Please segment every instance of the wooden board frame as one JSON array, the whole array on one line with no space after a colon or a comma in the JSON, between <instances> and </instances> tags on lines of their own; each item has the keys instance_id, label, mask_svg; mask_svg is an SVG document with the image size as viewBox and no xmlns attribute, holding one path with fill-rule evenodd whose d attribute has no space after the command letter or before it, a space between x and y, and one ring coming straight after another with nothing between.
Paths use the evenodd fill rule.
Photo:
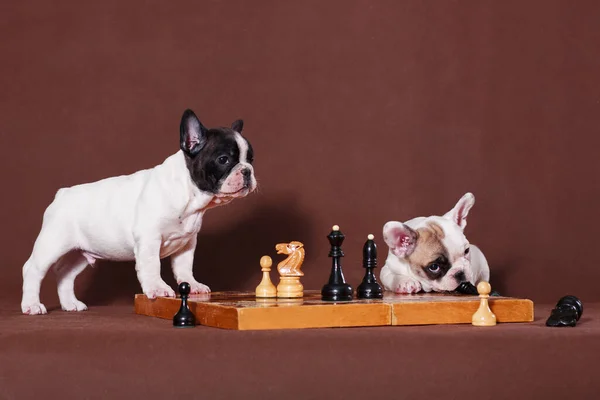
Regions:
<instances>
[{"instance_id":1,"label":"wooden board frame","mask_svg":"<svg viewBox=\"0 0 600 400\"><path fill-rule=\"evenodd\" d=\"M320 301L320 291L306 291L302 299L256 299L253 292L217 292L205 295L194 295L189 298L189 307L196 317L197 324L226 329L243 330L288 329L372 326L450 324L462 324L471 323L472 316L479 306L478 296L429 293L402 295L386 292L383 300L353 300L349 302L328 302ZM532 300L503 297L490 297L489 304L499 323L531 322L534 318L534 305ZM180 298L169 298L161 297L152 300L139 293L135 298L134 306L136 314L151 316L166 319L172 319L179 309L181 302Z\"/></svg>"}]
</instances>

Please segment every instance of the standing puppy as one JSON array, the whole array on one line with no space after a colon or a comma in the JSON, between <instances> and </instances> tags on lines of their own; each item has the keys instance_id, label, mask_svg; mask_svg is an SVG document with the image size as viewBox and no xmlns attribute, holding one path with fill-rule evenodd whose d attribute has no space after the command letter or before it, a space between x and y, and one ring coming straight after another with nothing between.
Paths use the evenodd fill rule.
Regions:
<instances>
[{"instance_id":1,"label":"standing puppy","mask_svg":"<svg viewBox=\"0 0 600 400\"><path fill-rule=\"evenodd\" d=\"M388 258L380 274L380 279L386 290L402 293L432 292L454 291L462 282L469 282L476 286L479 281L489 281L489 267L486 259L480 249L468 242L463 232L467 224L467 216L475 200L471 193L467 193L458 202L454 208L443 216L418 217L404 223L393 221L384 224L383 237L389 248Z\"/></svg>"},{"instance_id":2,"label":"standing puppy","mask_svg":"<svg viewBox=\"0 0 600 400\"><path fill-rule=\"evenodd\" d=\"M97 259L119 261L135 260L137 275L143 291L150 299L159 296L175 296L175 292L160 277L160 259L170 256L174 275L178 283L185 281L191 285L191 293L210 292L209 288L194 279L192 268L197 236L206 210L245 196L257 187L253 166L253 151L251 145L242 135L243 120L234 121L231 128L206 129L191 110L185 110L180 125L180 151L169 157L161 165L125 176L114 177L59 190L44 214L41 231L34 245L32 254L23 267L23 294L21 306L24 314L46 314L46 308L40 301L40 285L48 270L52 267L57 276L58 293L62 309L68 311L86 310L87 306L76 298L74 291L74 279L89 265L93 265Z\"/></svg>"}]
</instances>

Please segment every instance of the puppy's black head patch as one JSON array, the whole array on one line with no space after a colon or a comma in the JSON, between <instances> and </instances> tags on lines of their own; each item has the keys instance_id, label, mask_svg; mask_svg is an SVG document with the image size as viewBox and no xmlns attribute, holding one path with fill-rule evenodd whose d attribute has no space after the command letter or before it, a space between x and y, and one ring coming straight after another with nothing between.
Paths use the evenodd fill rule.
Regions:
<instances>
[{"instance_id":1,"label":"puppy's black head patch","mask_svg":"<svg viewBox=\"0 0 600 400\"><path fill-rule=\"evenodd\" d=\"M247 145L247 149L240 149L237 138L241 136L241 131L243 127L243 120L237 120L232 124L232 128L215 128L209 129L205 128L193 112L188 109L183 114L180 126L180 147L184 154L188 170L192 180L200 190L218 195L222 183L239 163L242 150L246 156L246 160L241 161L252 163L252 150L247 140L243 138L243 145Z\"/></svg>"}]
</instances>

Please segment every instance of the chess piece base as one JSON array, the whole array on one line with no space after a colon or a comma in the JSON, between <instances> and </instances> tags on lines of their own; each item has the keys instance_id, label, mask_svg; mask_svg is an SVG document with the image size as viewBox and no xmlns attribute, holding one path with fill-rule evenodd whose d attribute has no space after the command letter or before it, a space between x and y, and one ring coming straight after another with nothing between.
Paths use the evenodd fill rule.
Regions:
<instances>
[{"instance_id":1,"label":"chess piece base","mask_svg":"<svg viewBox=\"0 0 600 400\"><path fill-rule=\"evenodd\" d=\"M347 284L326 284L322 289L321 293L323 301L348 301L352 300L353 296L353 291L351 286Z\"/></svg>"},{"instance_id":2,"label":"chess piece base","mask_svg":"<svg viewBox=\"0 0 600 400\"><path fill-rule=\"evenodd\" d=\"M374 282L372 283L363 283L358 286L357 291L357 298L362 299L379 299L383 298L383 289L378 283Z\"/></svg>"},{"instance_id":3,"label":"chess piece base","mask_svg":"<svg viewBox=\"0 0 600 400\"><path fill-rule=\"evenodd\" d=\"M266 271L263 276L263 279L260 284L256 287L255 294L257 298L273 298L277 297L277 289L270 279Z\"/></svg>"},{"instance_id":4,"label":"chess piece base","mask_svg":"<svg viewBox=\"0 0 600 400\"><path fill-rule=\"evenodd\" d=\"M478 310L474 314L472 318L472 325L477 326L495 326L497 322L496 321L496 316L492 312L488 304L488 297L486 294L485 297L481 299L481 302Z\"/></svg>"},{"instance_id":5,"label":"chess piece base","mask_svg":"<svg viewBox=\"0 0 600 400\"><path fill-rule=\"evenodd\" d=\"M262 289L264 290L257 289L255 292L255 297L258 298L265 298L263 299L276 298L277 296L277 292L276 288L272 290L270 288L268 289Z\"/></svg>"},{"instance_id":6,"label":"chess piece base","mask_svg":"<svg viewBox=\"0 0 600 400\"><path fill-rule=\"evenodd\" d=\"M186 322L182 324L177 324L174 322L173 326L176 328L193 328L195 327L195 323L192 323Z\"/></svg>"},{"instance_id":7,"label":"chess piece base","mask_svg":"<svg viewBox=\"0 0 600 400\"><path fill-rule=\"evenodd\" d=\"M292 276L290 277L281 277L280 282L277 287L277 298L301 298L304 294L303 290L303 286L300 281L300 276Z\"/></svg>"},{"instance_id":8,"label":"chess piece base","mask_svg":"<svg viewBox=\"0 0 600 400\"><path fill-rule=\"evenodd\" d=\"M195 327L196 323L194 314L189 310L182 307L179 311L173 318L173 326L177 328L191 328Z\"/></svg>"}]
</instances>

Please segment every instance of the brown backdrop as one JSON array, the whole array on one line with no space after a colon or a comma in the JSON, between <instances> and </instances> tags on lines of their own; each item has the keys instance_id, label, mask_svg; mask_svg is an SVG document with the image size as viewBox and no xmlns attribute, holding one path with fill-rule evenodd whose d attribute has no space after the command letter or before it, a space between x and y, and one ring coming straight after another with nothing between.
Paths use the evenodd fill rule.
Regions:
<instances>
[{"instance_id":1,"label":"brown backdrop","mask_svg":"<svg viewBox=\"0 0 600 400\"><path fill-rule=\"evenodd\" d=\"M598 199L600 192L597 164L600 99L599 12L598 2L520 1L323 1L131 2L16 2L0 5L0 122L3 195L1 240L2 296L16 308L20 300L21 270L40 227L42 213L58 188L152 167L177 150L180 113L190 106L207 126L228 125L237 117L246 120L245 133L254 146L260 191L251 197L208 213L201 233L195 268L198 279L216 289L253 289L260 278L258 260L263 253L275 257L274 246L278 241L301 240L307 245L304 286L318 289L327 279L330 264L326 236L333 224L339 224L347 237L343 264L348 281L355 287L362 277L361 248L368 232L379 238L380 266L388 253L380 233L385 221L445 212L468 190L478 199L468 222L467 237L483 249L492 265L492 284L506 294L553 302L568 291L587 301L600 299L597 247ZM90 305L129 301L140 290L131 264L104 263L85 272L78 284L81 298ZM52 277L44 285L44 301L50 306L58 304ZM167 262L163 275L172 282Z\"/></svg>"}]
</instances>

